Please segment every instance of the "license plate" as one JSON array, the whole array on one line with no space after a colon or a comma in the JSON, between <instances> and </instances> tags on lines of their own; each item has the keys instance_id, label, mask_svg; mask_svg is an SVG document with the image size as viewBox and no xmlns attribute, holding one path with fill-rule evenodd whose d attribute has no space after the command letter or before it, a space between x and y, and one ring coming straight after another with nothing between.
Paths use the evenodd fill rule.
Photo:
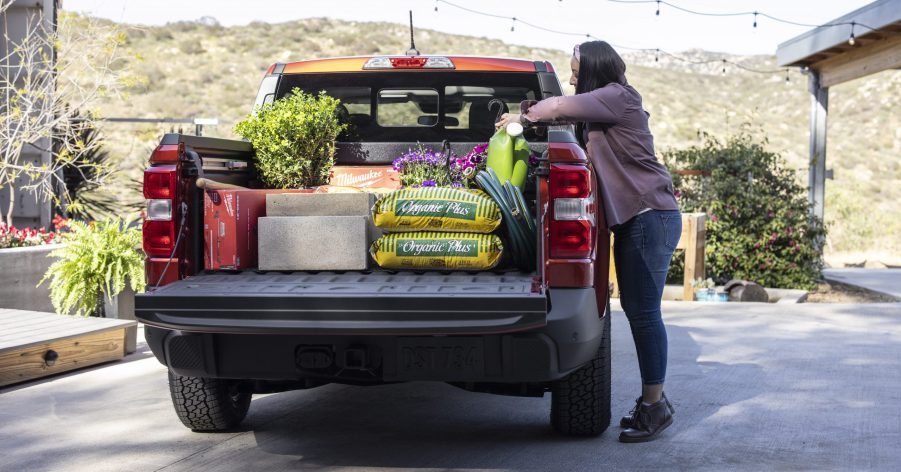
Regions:
<instances>
[{"instance_id":1,"label":"license plate","mask_svg":"<svg viewBox=\"0 0 901 472\"><path fill-rule=\"evenodd\" d=\"M478 338L400 338L398 345L399 372L406 376L446 379L469 375L482 376L484 371L484 356L482 339Z\"/></svg>"}]
</instances>

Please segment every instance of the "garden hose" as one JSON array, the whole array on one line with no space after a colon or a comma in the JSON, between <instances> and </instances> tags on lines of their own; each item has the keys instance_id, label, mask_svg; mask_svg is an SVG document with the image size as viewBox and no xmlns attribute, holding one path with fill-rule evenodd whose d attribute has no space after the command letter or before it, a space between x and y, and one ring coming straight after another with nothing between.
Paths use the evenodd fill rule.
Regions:
<instances>
[{"instance_id":1,"label":"garden hose","mask_svg":"<svg viewBox=\"0 0 901 472\"><path fill-rule=\"evenodd\" d=\"M529 214L520 190L508 182L500 183L495 172L490 167L476 175L476 181L479 185L498 205L503 216L503 235L508 247L511 260L520 270L531 271L534 267L535 263L536 243L533 223Z\"/></svg>"}]
</instances>

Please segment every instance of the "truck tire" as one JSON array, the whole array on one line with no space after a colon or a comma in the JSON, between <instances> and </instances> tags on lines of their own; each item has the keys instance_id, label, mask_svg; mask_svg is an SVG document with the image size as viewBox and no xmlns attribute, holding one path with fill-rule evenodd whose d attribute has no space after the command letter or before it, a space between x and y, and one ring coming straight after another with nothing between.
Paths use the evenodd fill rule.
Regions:
<instances>
[{"instance_id":1,"label":"truck tire","mask_svg":"<svg viewBox=\"0 0 901 472\"><path fill-rule=\"evenodd\" d=\"M235 381L220 379L180 376L169 371L169 383L170 393L177 416L185 426L194 431L216 432L229 430L237 426L245 417L248 411L252 394L239 392L235 389L236 385Z\"/></svg>"},{"instance_id":2,"label":"truck tire","mask_svg":"<svg viewBox=\"0 0 901 472\"><path fill-rule=\"evenodd\" d=\"M605 328L598 352L594 359L562 379L554 382L552 386L551 423L554 429L561 434L573 436L597 436L604 432L610 424L611 412L611 367L610 310L608 305L607 313L603 321Z\"/></svg>"}]
</instances>

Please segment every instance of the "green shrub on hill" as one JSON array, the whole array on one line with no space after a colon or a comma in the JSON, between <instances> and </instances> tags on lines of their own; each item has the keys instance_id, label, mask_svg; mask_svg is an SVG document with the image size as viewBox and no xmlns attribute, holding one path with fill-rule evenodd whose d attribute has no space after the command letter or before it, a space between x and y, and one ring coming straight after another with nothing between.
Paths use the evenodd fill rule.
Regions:
<instances>
[{"instance_id":1,"label":"green shrub on hill","mask_svg":"<svg viewBox=\"0 0 901 472\"><path fill-rule=\"evenodd\" d=\"M670 169L682 212L707 212L706 266L707 274L720 284L732 279L750 280L765 286L785 288L813 288L821 273L823 263L816 247L825 237L825 230L821 221L810 216L806 189L799 184L794 173L778 155L765 149L766 142L757 142L748 134L742 133L723 142L706 134L701 145L664 153L664 160ZM683 261L680 253L674 261L670 274L671 279L681 279ZM702 171L702 175L679 175L684 170Z\"/></svg>"}]
</instances>

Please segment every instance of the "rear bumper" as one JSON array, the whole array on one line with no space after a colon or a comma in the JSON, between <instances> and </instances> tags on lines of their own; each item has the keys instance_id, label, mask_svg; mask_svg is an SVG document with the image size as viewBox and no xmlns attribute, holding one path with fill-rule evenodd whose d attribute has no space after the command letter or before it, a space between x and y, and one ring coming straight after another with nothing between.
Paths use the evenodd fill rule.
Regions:
<instances>
[{"instance_id":1,"label":"rear bumper","mask_svg":"<svg viewBox=\"0 0 901 472\"><path fill-rule=\"evenodd\" d=\"M355 324L344 331L324 330L322 334L294 333L289 329L279 334L215 331L213 326L204 331L173 329L147 318L145 331L148 344L159 361L180 375L201 377L268 380L317 379L328 382L374 383L419 380L514 383L552 381L560 378L592 359L597 351L605 329L599 315L594 289L555 289L549 293L550 308L537 327L505 333L492 332L492 327L466 325L467 334L435 335L428 330L421 333L408 332L392 336L390 330L366 332Z\"/></svg>"}]
</instances>

